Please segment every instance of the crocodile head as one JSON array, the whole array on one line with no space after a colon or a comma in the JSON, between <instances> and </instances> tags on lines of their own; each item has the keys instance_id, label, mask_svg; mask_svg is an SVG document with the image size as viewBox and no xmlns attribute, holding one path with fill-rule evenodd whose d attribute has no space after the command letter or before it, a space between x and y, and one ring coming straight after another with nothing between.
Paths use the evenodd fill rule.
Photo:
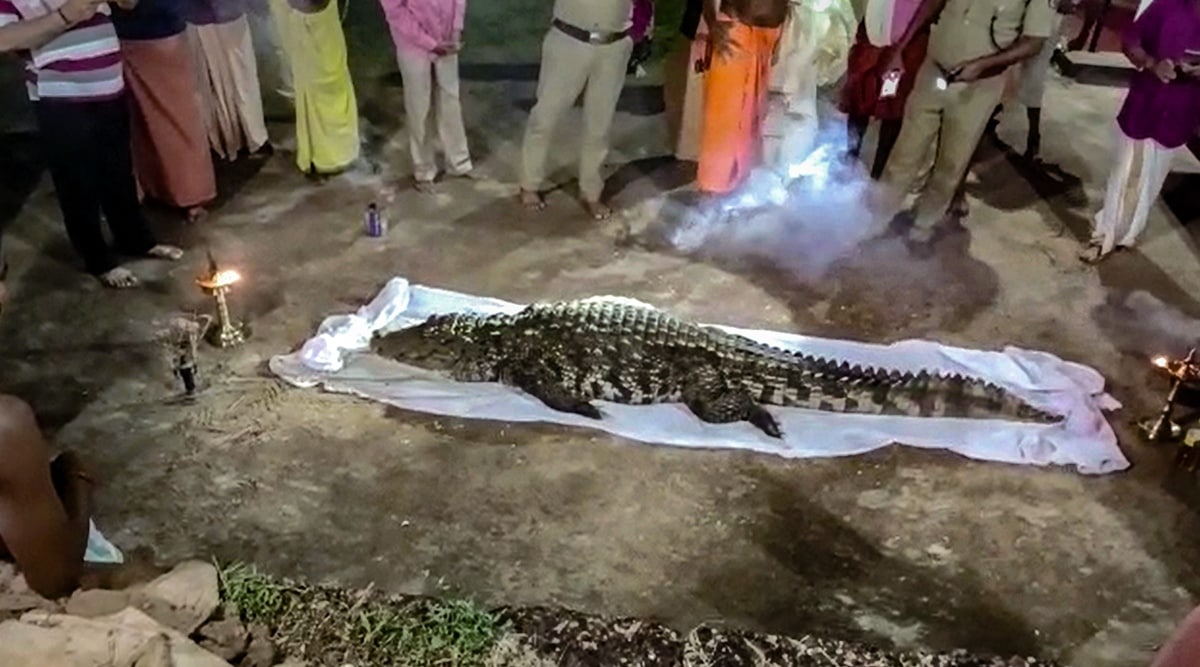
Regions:
<instances>
[{"instance_id":1,"label":"crocodile head","mask_svg":"<svg viewBox=\"0 0 1200 667\"><path fill-rule=\"evenodd\" d=\"M477 351L470 333L473 329L475 319L470 316L454 314L450 315L434 315L422 323L373 338L370 345L372 352L383 357L423 369L438 371L448 371L460 369L463 361L476 355Z\"/></svg>"}]
</instances>

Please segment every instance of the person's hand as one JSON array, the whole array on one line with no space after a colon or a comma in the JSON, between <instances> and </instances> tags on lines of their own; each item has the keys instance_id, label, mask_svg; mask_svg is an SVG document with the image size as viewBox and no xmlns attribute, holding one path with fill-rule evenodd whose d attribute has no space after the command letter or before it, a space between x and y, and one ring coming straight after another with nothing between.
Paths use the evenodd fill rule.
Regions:
<instances>
[{"instance_id":1,"label":"person's hand","mask_svg":"<svg viewBox=\"0 0 1200 667\"><path fill-rule=\"evenodd\" d=\"M1187 76L1192 77L1200 76L1200 62L1186 62L1180 64L1179 67L1180 71Z\"/></svg>"},{"instance_id":2,"label":"person's hand","mask_svg":"<svg viewBox=\"0 0 1200 667\"><path fill-rule=\"evenodd\" d=\"M980 79L984 71L983 65L978 61L967 61L951 69L948 77L950 81L955 82L967 83L976 81Z\"/></svg>"},{"instance_id":3,"label":"person's hand","mask_svg":"<svg viewBox=\"0 0 1200 667\"><path fill-rule=\"evenodd\" d=\"M106 4L107 0L69 0L59 10L70 25L74 25L92 18L99 10L100 6Z\"/></svg>"},{"instance_id":4,"label":"person's hand","mask_svg":"<svg viewBox=\"0 0 1200 667\"><path fill-rule=\"evenodd\" d=\"M1163 59L1154 64L1153 73L1163 82L1166 83L1173 81L1176 77L1176 65L1174 61L1170 59Z\"/></svg>"},{"instance_id":5,"label":"person's hand","mask_svg":"<svg viewBox=\"0 0 1200 667\"><path fill-rule=\"evenodd\" d=\"M734 22L725 20L718 20L715 24L708 27L709 61L711 65L711 56L726 57L732 56L733 52L737 45L731 34Z\"/></svg>"}]
</instances>

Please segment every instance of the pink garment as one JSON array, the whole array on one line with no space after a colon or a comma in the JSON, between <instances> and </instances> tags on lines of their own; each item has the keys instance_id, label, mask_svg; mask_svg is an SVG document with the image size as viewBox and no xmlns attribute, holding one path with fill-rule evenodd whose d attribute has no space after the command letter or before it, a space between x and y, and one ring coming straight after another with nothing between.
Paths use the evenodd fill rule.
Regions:
<instances>
[{"instance_id":1,"label":"pink garment","mask_svg":"<svg viewBox=\"0 0 1200 667\"><path fill-rule=\"evenodd\" d=\"M466 0L379 0L387 20L396 48L425 55L432 61L437 56L432 52L439 47L457 45L460 41L464 20Z\"/></svg>"},{"instance_id":2,"label":"pink garment","mask_svg":"<svg viewBox=\"0 0 1200 667\"><path fill-rule=\"evenodd\" d=\"M9 0L16 8L24 20L32 20L46 15L59 9L66 4L66 0Z\"/></svg>"},{"instance_id":3,"label":"pink garment","mask_svg":"<svg viewBox=\"0 0 1200 667\"><path fill-rule=\"evenodd\" d=\"M920 0L892 0L892 13L890 29L891 35L891 43L896 44L901 38L911 22L914 18L917 10L921 4Z\"/></svg>"}]
</instances>

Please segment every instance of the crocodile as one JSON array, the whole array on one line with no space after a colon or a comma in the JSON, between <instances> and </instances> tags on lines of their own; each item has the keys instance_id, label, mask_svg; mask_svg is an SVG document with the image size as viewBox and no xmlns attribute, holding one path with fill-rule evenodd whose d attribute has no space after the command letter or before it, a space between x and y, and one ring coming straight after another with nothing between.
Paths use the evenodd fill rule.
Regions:
<instances>
[{"instance_id":1,"label":"crocodile","mask_svg":"<svg viewBox=\"0 0 1200 667\"><path fill-rule=\"evenodd\" d=\"M369 347L375 354L461 382L495 382L518 388L555 410L601 420L602 414L592 401L634 405L683 403L703 422L718 424L747 421L773 438L783 437L779 422L764 406L794 407L831 412L924 417L999 419L1044 424L1059 422L1061 417L1036 408L998 386L960 375L906 372L860 366L776 348L715 327L691 323L654 307L619 297L594 297L581 300L532 304L515 313L496 314L454 313L433 315L422 323L373 337Z\"/></svg>"}]
</instances>

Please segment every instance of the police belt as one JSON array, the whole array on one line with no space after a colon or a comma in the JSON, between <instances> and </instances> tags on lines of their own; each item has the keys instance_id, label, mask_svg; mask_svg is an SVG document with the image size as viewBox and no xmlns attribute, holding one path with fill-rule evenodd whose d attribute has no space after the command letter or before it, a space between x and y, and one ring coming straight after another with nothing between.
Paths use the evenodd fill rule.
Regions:
<instances>
[{"instance_id":1,"label":"police belt","mask_svg":"<svg viewBox=\"0 0 1200 667\"><path fill-rule=\"evenodd\" d=\"M614 32L606 31L589 31L556 18L554 18L551 25L571 37L583 42L596 45L605 45L614 43L629 35L629 29Z\"/></svg>"}]
</instances>

